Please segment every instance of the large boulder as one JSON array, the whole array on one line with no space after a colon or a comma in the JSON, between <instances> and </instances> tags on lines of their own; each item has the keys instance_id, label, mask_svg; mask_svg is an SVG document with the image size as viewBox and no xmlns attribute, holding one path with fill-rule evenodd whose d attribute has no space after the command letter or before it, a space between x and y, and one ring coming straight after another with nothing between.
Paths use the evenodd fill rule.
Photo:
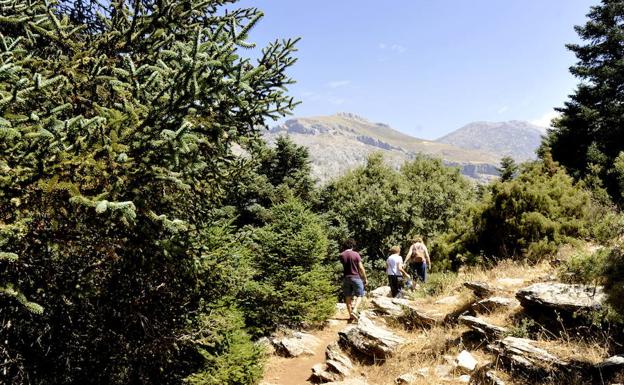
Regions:
<instances>
[{"instance_id":1,"label":"large boulder","mask_svg":"<svg viewBox=\"0 0 624 385\"><path fill-rule=\"evenodd\" d=\"M273 337L271 341L277 353L286 357L297 357L301 355L314 355L314 350L320 344L320 340L312 335L307 333L292 331L286 331L282 337Z\"/></svg>"},{"instance_id":2,"label":"large boulder","mask_svg":"<svg viewBox=\"0 0 624 385\"><path fill-rule=\"evenodd\" d=\"M339 342L342 347L356 355L368 360L383 359L392 356L398 347L406 342L405 339L395 334L388 330L378 326L365 316L361 316L357 325L351 325L339 332Z\"/></svg>"},{"instance_id":3,"label":"large boulder","mask_svg":"<svg viewBox=\"0 0 624 385\"><path fill-rule=\"evenodd\" d=\"M578 312L598 310L603 306L606 296L603 291L602 287L576 284L552 283L537 283L519 290L516 294L516 297L525 308L533 308L551 310L570 314Z\"/></svg>"}]
</instances>

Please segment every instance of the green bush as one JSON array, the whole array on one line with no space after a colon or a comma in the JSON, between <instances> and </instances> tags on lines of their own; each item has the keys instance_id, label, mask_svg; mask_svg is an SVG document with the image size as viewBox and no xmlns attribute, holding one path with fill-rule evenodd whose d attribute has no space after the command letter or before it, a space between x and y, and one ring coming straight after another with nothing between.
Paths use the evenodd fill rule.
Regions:
<instances>
[{"instance_id":1,"label":"green bush","mask_svg":"<svg viewBox=\"0 0 624 385\"><path fill-rule=\"evenodd\" d=\"M574 254L567 260L563 264L559 269L558 276L563 282L593 285L601 285L604 280L604 272L607 260L611 250L607 248L603 248L592 252L588 252L580 251Z\"/></svg>"},{"instance_id":2,"label":"green bush","mask_svg":"<svg viewBox=\"0 0 624 385\"><path fill-rule=\"evenodd\" d=\"M242 300L248 325L255 334L262 334L280 325L296 327L305 324L318 324L333 314L335 307L335 287L332 283L332 276L327 257L329 244L326 233L326 226L323 220L307 208L298 199L292 198L271 208L266 225L253 231L255 276L253 281L248 283Z\"/></svg>"},{"instance_id":3,"label":"green bush","mask_svg":"<svg viewBox=\"0 0 624 385\"><path fill-rule=\"evenodd\" d=\"M242 283L250 279L249 252L236 241L229 226L216 221L214 213L225 193L224 184L239 169L233 147L258 141L257 129L267 119L281 117L293 108L292 99L285 94L285 86L292 82L284 71L293 63L294 41L277 41L255 55L241 56L243 48L251 48L247 34L263 15L257 8L237 9L223 1L121 1L91 2L10 0L0 2L0 305L0 363L0 384L177 384L193 373L223 373L210 383L253 383L257 378L256 359L235 305ZM225 369L231 363L242 359L250 361Z\"/></svg>"},{"instance_id":4,"label":"green bush","mask_svg":"<svg viewBox=\"0 0 624 385\"><path fill-rule=\"evenodd\" d=\"M411 236L421 235L427 238L446 230L451 220L460 212L462 207L474 197L473 188L457 169L445 166L442 161L421 156L410 162L406 162L398 172L386 164L380 154L374 154L369 157L366 165L355 169L328 184L321 193L319 211L326 212L329 223L346 230L349 234L341 234L355 239L363 254L369 257L372 263L377 260L385 261L388 249L393 245L401 245L406 253Z\"/></svg>"},{"instance_id":5,"label":"green bush","mask_svg":"<svg viewBox=\"0 0 624 385\"><path fill-rule=\"evenodd\" d=\"M456 268L461 263L514 258L527 258L537 260L554 253L558 246L574 238L584 238L589 236L589 208L591 203L590 194L574 184L571 178L553 162L542 161L522 165L520 174L515 178L505 181L498 181L493 183L477 204L467 206L462 214L452 222L452 229L446 234L436 239L436 251L440 253L443 259L448 258Z\"/></svg>"},{"instance_id":6,"label":"green bush","mask_svg":"<svg viewBox=\"0 0 624 385\"><path fill-rule=\"evenodd\" d=\"M624 247L620 244L610 249L610 250L606 257L606 262L604 272L605 289L608 295L608 303L624 318Z\"/></svg>"}]
</instances>

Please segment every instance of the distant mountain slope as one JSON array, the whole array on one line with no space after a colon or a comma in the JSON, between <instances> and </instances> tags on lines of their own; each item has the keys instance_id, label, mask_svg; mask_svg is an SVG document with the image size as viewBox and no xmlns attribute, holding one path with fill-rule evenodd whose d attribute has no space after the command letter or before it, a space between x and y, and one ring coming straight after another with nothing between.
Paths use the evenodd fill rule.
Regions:
<instances>
[{"instance_id":1,"label":"distant mountain slope","mask_svg":"<svg viewBox=\"0 0 624 385\"><path fill-rule=\"evenodd\" d=\"M436 142L452 145L466 149L477 150L487 152L499 159L505 156L510 156L518 162L520 162L536 158L535 150L539 147L543 133L543 129L528 122L512 120L504 122L477 122L471 123L451 133L436 140Z\"/></svg>"},{"instance_id":2,"label":"distant mountain slope","mask_svg":"<svg viewBox=\"0 0 624 385\"><path fill-rule=\"evenodd\" d=\"M497 176L496 165L500 161L497 157L485 152L462 148L448 144L415 138L393 129L386 124L374 123L356 115L348 113L341 113L335 115L292 119L272 129L264 135L268 142L273 142L277 136L287 134L298 144L309 148L312 160L313 173L320 181L324 182L364 163L368 155L373 152L382 152L389 163L397 167L407 160L413 159L417 152L440 158L448 164L459 166L464 174L477 180L488 180Z\"/></svg>"}]
</instances>

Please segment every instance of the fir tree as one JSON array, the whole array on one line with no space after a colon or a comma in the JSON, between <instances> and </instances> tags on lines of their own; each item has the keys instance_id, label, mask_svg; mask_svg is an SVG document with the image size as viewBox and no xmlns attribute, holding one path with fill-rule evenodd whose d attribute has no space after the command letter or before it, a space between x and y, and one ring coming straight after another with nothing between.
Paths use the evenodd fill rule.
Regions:
<instances>
[{"instance_id":1,"label":"fir tree","mask_svg":"<svg viewBox=\"0 0 624 385\"><path fill-rule=\"evenodd\" d=\"M622 90L624 79L624 0L602 0L600 5L592 7L588 15L589 21L583 26L574 27L585 44L571 44L567 47L576 54L578 62L570 68L571 73L582 80L563 108L558 109L563 115L554 121L553 128L549 133L544 145L549 148L555 161L559 161L576 179L583 179L586 174L598 174L611 196L617 201L622 202L622 191L613 168L614 161L624 148L624 94Z\"/></svg>"},{"instance_id":2,"label":"fir tree","mask_svg":"<svg viewBox=\"0 0 624 385\"><path fill-rule=\"evenodd\" d=\"M252 383L258 375L256 354L243 330L235 300L240 286L230 277L247 278L250 271L245 269L246 251L237 247L227 225L216 223L211 213L225 193L223 181L236 169L232 145L251 142L266 120L287 114L294 104L284 91L291 82L285 72L293 63L294 40L276 41L263 49L254 63L240 53L255 46L246 40L249 31L263 16L256 8L223 8L230 0L139 1L75 2L7 0L0 2L0 236L0 305L2 312L0 339L4 340L2 382L48 384L97 383L116 384L179 383L185 376L205 384ZM229 368L239 373L228 377L226 371L215 377L215 368ZM209 340L221 330L229 338Z\"/></svg>"},{"instance_id":3,"label":"fir tree","mask_svg":"<svg viewBox=\"0 0 624 385\"><path fill-rule=\"evenodd\" d=\"M518 171L518 167L513 158L506 156L501 159L501 165L498 169L500 176L501 181L506 181L511 180L515 176Z\"/></svg>"}]
</instances>

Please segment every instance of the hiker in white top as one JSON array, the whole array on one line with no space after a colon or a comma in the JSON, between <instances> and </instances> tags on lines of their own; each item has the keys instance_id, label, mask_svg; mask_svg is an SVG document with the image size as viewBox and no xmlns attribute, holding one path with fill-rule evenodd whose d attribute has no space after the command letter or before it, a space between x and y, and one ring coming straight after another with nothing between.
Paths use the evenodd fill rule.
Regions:
<instances>
[{"instance_id":1,"label":"hiker in white top","mask_svg":"<svg viewBox=\"0 0 624 385\"><path fill-rule=\"evenodd\" d=\"M419 279L426 282L427 270L431 270L431 262L428 250L421 237L416 237L411 240L411 245L406 258L405 263L409 268L409 270L415 272Z\"/></svg>"},{"instance_id":2,"label":"hiker in white top","mask_svg":"<svg viewBox=\"0 0 624 385\"><path fill-rule=\"evenodd\" d=\"M389 284L391 291L392 297L397 298L401 297L402 295L403 282L402 279L404 276L407 280L409 277L403 266L403 260L400 254L400 246L393 246L390 250L391 255L388 258L386 262L386 271L388 276Z\"/></svg>"}]
</instances>

